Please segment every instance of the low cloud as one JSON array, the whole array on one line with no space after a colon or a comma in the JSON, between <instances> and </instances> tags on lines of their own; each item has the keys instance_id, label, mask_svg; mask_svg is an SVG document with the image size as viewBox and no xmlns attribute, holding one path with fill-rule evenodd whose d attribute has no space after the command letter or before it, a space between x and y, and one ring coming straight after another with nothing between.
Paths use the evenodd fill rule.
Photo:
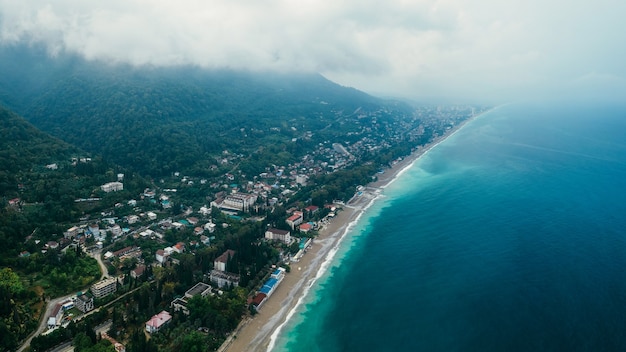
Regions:
<instances>
[{"instance_id":1,"label":"low cloud","mask_svg":"<svg viewBox=\"0 0 626 352\"><path fill-rule=\"evenodd\" d=\"M210 68L221 68L319 72L340 83L376 93L414 98L435 97L484 101L509 100L519 96L540 96L566 90L571 82L591 72L599 72L613 78L609 84L612 94L625 94L626 29L620 14L626 13L626 3L616 0L595 2L592 6L554 0L549 4L536 0L500 2L495 0L477 1L443 0L335 1L237 0L183 0L175 2L160 0L110 0L104 3L78 0L58 0L53 2L0 0L0 41L6 45L14 43L44 43L52 56L67 52L79 54L90 60L160 66L189 64ZM605 89L601 80L594 80L593 90Z\"/></svg>"}]
</instances>

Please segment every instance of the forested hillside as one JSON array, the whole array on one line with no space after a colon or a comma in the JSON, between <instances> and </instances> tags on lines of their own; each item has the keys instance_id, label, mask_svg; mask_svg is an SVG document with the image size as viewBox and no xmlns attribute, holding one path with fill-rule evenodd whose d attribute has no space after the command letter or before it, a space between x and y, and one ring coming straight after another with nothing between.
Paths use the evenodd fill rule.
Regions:
<instances>
[{"instance_id":1,"label":"forested hillside","mask_svg":"<svg viewBox=\"0 0 626 352\"><path fill-rule=\"evenodd\" d=\"M0 85L0 98L41 129L92 153L97 153L112 161L146 175L158 176L177 171L201 175L213 165L222 151L230 149L248 156L262 146L275 145L288 150L290 162L298 155L298 143L292 145L286 142L302 141L307 131L312 132L314 141L332 139L354 130L347 119L370 112L385 111L400 115L408 112L408 107L401 104L383 101L353 89L339 86L318 75L210 71L192 67L162 68L136 68L118 65L112 66L97 62L87 62L73 58L47 58L44 53L3 48L3 61L11 61L13 65L0 70L8 71ZM12 55L21 56L21 60L9 60ZM32 70L24 69L31 62Z\"/></svg>"},{"instance_id":2,"label":"forested hillside","mask_svg":"<svg viewBox=\"0 0 626 352\"><path fill-rule=\"evenodd\" d=\"M99 186L107 182L114 181L118 173L125 170L109 164L98 157L93 157L77 148L50 136L38 130L22 118L0 106L0 240L3 244L1 263L6 263L16 259L25 238L36 229L40 232L62 234L64 222L74 221L84 211L84 204L76 203L75 199L103 196ZM123 197L128 192L137 192L145 186L142 179L127 172L125 176L126 191L104 198L100 206L107 207L114 201L113 197Z\"/></svg>"}]
</instances>

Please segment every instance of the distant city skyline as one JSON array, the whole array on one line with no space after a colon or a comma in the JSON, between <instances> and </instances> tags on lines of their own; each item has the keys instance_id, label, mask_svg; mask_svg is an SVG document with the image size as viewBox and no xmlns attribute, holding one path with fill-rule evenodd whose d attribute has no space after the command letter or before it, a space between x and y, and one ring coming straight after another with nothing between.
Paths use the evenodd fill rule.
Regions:
<instances>
[{"instance_id":1,"label":"distant city skyline","mask_svg":"<svg viewBox=\"0 0 626 352\"><path fill-rule=\"evenodd\" d=\"M34 0L13 1L0 0L0 45L44 44L50 54L77 53L90 60L161 66L188 64L209 68L220 68L318 72L340 84L357 88L373 94L417 99L448 99L454 101L497 102L548 97L558 99L577 98L619 100L626 95L626 30L622 16L626 11L626 3L615 0L603 0L592 3L554 1L547 3L536 0L499 2L494 0L478 1L355 1L204 1L194 0L168 1L112 0L105 3L64 0L46 3Z\"/></svg>"}]
</instances>

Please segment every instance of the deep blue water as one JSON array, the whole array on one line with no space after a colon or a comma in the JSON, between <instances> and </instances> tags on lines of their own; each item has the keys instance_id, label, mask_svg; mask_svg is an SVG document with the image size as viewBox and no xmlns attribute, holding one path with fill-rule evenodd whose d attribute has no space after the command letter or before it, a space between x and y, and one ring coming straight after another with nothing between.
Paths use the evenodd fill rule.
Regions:
<instances>
[{"instance_id":1,"label":"deep blue water","mask_svg":"<svg viewBox=\"0 0 626 352\"><path fill-rule=\"evenodd\" d=\"M346 239L331 268L313 288L306 301L283 330L274 349L281 351L552 351L560 350L626 351L626 108L548 107L512 105L499 108L476 119L428 153L384 191L386 197L373 206Z\"/></svg>"}]
</instances>

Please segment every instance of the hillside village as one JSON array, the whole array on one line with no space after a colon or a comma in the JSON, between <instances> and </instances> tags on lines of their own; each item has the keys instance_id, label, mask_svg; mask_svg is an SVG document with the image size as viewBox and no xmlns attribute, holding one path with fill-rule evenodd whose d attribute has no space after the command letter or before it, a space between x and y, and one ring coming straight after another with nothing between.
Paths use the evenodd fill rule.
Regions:
<instances>
[{"instance_id":1,"label":"hillside village","mask_svg":"<svg viewBox=\"0 0 626 352\"><path fill-rule=\"evenodd\" d=\"M247 176L238 166L247 159L255 157L224 151L215 160L212 170L230 170L215 177L188 176L175 171L170 177L154 180L153 185L134 197L116 203L113 207L97 213L85 213L78 222L70 224L61 236L44 241L42 251L78 249L95 258L103 270L103 279L58 304L45 319L49 333L77 318L108 304L115 298L136 289L142 283L165 282L162 270L178 271L177 278L185 277L184 282L171 282L175 286L170 295L161 295L164 300L150 311L163 310L145 322L146 332L156 334L181 312L190 315L189 300L196 296L221 296L224 292L240 286L250 313L259 309L290 269L290 264L302 257L320 229L328 223L342 207L343 202L357 191L357 186L375 180L375 175L359 175L358 182L329 193L330 185L324 184L324 177L385 160L388 167L403 158L390 151L403 143L411 146L409 150L400 150L405 155L478 112L466 107L449 109L436 108L417 110L413 118L389 124L382 116L354 114L353 121L358 128L343 141L327 141L318 143L314 149L303 154L299 161L282 165L266 165L262 173ZM103 197L124 190L125 175L120 173L93 192L92 197L74 200L88 207L99 203ZM234 233L248 233L249 243L239 242L237 248L231 245ZM260 260L249 254L255 247L263 248L267 256ZM315 133L307 130L299 138L311 140ZM374 160L371 156L386 152L385 159ZM347 176L339 179L355 182ZM22 251L21 256L28 257L30 253ZM56 168L47 166L50 173Z\"/></svg>"}]
</instances>

